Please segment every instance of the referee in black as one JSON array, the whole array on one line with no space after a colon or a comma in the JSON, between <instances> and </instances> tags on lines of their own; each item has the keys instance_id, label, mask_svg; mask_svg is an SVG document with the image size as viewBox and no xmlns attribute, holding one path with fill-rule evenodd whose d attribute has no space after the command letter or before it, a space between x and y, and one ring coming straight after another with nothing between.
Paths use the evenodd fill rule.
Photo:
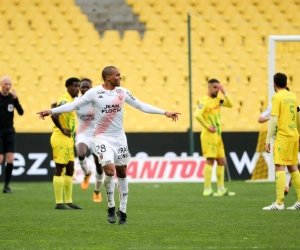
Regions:
<instances>
[{"instance_id":1,"label":"referee in black","mask_svg":"<svg viewBox=\"0 0 300 250\"><path fill-rule=\"evenodd\" d=\"M3 162L4 156L5 153L6 168L5 173L5 182L3 190L3 193L13 193L9 187L10 180L12 175L15 147L15 130L13 126L14 110L15 107L19 115L23 115L24 112L21 106L17 97L15 90L10 91L12 86L12 82L10 77L6 76L1 79L1 86L2 88L0 94L0 134L0 166Z\"/></svg>"}]
</instances>

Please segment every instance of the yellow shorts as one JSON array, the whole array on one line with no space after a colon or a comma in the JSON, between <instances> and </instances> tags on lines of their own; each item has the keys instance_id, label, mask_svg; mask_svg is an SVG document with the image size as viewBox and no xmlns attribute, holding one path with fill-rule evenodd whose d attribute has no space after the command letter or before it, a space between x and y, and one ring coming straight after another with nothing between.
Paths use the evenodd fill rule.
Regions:
<instances>
[{"instance_id":1,"label":"yellow shorts","mask_svg":"<svg viewBox=\"0 0 300 250\"><path fill-rule=\"evenodd\" d=\"M74 161L74 141L73 139L66 136L53 133L50 140L51 145L53 153L53 158L55 163L64 164L66 164L70 161Z\"/></svg>"},{"instance_id":2,"label":"yellow shorts","mask_svg":"<svg viewBox=\"0 0 300 250\"><path fill-rule=\"evenodd\" d=\"M298 147L299 143L297 139L297 141L281 141L275 140L273 148L273 150L274 164L283 166L290 165L297 165L298 163Z\"/></svg>"},{"instance_id":3,"label":"yellow shorts","mask_svg":"<svg viewBox=\"0 0 300 250\"><path fill-rule=\"evenodd\" d=\"M200 136L201 142L202 151L202 155L206 158L224 158L225 156L224 146L221 135L219 135L215 133L204 133L202 132Z\"/></svg>"}]
</instances>

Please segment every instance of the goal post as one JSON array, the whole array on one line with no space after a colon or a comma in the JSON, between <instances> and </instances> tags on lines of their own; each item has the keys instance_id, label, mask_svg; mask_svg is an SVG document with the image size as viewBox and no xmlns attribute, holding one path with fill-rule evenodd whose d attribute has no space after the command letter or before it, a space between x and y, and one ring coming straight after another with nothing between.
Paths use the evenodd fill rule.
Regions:
<instances>
[{"instance_id":1,"label":"goal post","mask_svg":"<svg viewBox=\"0 0 300 250\"><path fill-rule=\"evenodd\" d=\"M268 41L268 99L269 103L270 103L274 94L273 79L274 73L275 75L276 63L276 47L275 43L278 42L293 42L297 41L300 42L300 36L298 35L270 35Z\"/></svg>"},{"instance_id":2,"label":"goal post","mask_svg":"<svg viewBox=\"0 0 300 250\"><path fill-rule=\"evenodd\" d=\"M272 99L272 97L275 93L273 83L273 77L276 71L276 42L291 42L300 41L300 36L298 35L270 35L268 41L268 103L270 103ZM273 153L271 148L271 151L269 155L268 174L268 180L271 181L275 181L275 169L273 159Z\"/></svg>"}]
</instances>

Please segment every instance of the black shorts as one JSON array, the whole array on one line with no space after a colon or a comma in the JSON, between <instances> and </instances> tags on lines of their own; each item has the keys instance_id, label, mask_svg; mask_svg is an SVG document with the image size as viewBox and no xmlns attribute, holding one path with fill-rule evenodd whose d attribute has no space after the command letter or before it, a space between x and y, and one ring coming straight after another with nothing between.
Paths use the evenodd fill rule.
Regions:
<instances>
[{"instance_id":1,"label":"black shorts","mask_svg":"<svg viewBox=\"0 0 300 250\"><path fill-rule=\"evenodd\" d=\"M15 129L12 127L0 127L0 154L4 154L8 152L15 152Z\"/></svg>"}]
</instances>

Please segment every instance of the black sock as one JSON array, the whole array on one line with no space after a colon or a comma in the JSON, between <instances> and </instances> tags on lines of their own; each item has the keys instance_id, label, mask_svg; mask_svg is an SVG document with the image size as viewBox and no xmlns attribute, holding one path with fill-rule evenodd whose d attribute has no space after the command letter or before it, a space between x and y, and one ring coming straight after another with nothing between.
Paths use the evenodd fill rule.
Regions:
<instances>
[{"instance_id":1,"label":"black sock","mask_svg":"<svg viewBox=\"0 0 300 250\"><path fill-rule=\"evenodd\" d=\"M13 163L8 163L6 164L5 173L5 186L8 186L9 185L12 174L13 167Z\"/></svg>"}]
</instances>

